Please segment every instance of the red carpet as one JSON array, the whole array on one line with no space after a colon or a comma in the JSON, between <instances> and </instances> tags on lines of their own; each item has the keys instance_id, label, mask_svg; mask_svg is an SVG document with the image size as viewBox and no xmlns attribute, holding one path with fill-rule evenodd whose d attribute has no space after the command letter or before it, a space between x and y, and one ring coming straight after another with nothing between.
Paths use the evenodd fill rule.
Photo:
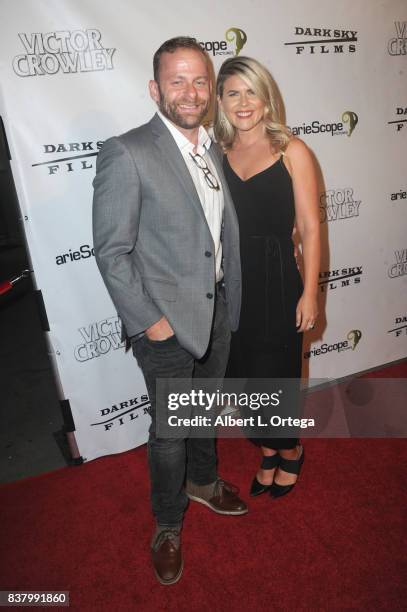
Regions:
<instances>
[{"instance_id":1,"label":"red carpet","mask_svg":"<svg viewBox=\"0 0 407 612\"><path fill-rule=\"evenodd\" d=\"M249 514L241 517L221 517L197 504L191 504L186 515L183 532L184 574L179 584L167 587L157 584L150 566L149 545L153 523L150 513L145 447L0 487L1 501L1 554L0 590L69 590L72 610L97 611L188 611L252 609L257 610L405 610L407 566L405 548L407 493L405 482L407 463L407 447L405 439L381 440L308 440L304 442L306 459L299 483L293 493L283 499L273 500L267 496L249 500ZM220 474L240 486L243 499L248 500L248 487L259 462L257 449L244 440L219 440Z\"/></svg>"}]
</instances>

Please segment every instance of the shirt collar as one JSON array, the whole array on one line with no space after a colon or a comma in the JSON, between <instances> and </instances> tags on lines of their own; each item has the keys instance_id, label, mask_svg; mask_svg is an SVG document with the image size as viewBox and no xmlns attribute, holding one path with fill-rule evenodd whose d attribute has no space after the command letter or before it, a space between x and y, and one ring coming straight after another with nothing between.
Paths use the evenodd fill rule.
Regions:
<instances>
[{"instance_id":1,"label":"shirt collar","mask_svg":"<svg viewBox=\"0 0 407 612\"><path fill-rule=\"evenodd\" d=\"M193 145L177 127L172 123L158 110L157 111L158 115L170 132L174 139L176 144L182 153L186 154L189 152L193 153ZM208 133L203 126L199 126L197 153L203 156L209 149L212 141Z\"/></svg>"}]
</instances>

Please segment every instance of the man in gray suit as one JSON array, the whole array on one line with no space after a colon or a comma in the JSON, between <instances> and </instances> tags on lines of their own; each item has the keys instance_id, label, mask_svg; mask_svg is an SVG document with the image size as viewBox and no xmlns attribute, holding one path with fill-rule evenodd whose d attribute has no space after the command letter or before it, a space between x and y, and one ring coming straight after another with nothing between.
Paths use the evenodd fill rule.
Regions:
<instances>
[{"instance_id":1,"label":"man in gray suit","mask_svg":"<svg viewBox=\"0 0 407 612\"><path fill-rule=\"evenodd\" d=\"M165 585L179 581L183 567L180 540L181 525L188 498L202 503L215 512L228 515L240 515L248 511L232 485L218 478L214 438L163 439L156 436L156 394L155 383L157 378L203 378L218 379L224 376L229 352L230 334L238 325L241 294L238 225L232 201L223 175L219 153L201 124L208 111L211 95L210 60L195 39L179 37L165 42L154 55L154 80L149 82L150 94L158 107L157 114L145 125L106 141L98 156L94 190L94 244L96 260L105 283L132 344L134 353L143 372L150 398L152 422L148 444L152 507L157 523L152 542L152 559L157 578Z\"/></svg>"}]
</instances>

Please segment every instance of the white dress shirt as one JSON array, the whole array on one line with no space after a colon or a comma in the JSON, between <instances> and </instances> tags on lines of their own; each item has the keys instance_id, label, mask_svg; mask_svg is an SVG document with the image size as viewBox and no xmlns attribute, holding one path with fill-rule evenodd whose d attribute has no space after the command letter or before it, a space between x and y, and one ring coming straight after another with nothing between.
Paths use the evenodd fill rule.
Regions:
<instances>
[{"instance_id":1,"label":"white dress shirt","mask_svg":"<svg viewBox=\"0 0 407 612\"><path fill-rule=\"evenodd\" d=\"M188 140L159 110L157 113L168 129L173 137L183 157L187 167L190 173L200 200L213 240L214 246L216 282L219 282L223 276L223 272L221 268L222 256L221 230L223 217L224 201L223 193L218 175L208 153L209 148L211 144L211 139L206 130L201 126L199 127L197 148L195 152L193 143ZM210 188L206 181L204 172L196 164L189 154L193 155L197 153L203 157L212 175L215 176L221 189L217 190Z\"/></svg>"}]
</instances>

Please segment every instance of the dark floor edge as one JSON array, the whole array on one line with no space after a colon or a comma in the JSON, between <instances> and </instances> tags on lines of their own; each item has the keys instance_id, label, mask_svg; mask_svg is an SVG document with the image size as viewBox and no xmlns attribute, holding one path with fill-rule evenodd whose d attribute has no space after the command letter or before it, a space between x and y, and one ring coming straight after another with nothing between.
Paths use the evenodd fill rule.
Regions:
<instances>
[{"instance_id":1,"label":"dark floor edge","mask_svg":"<svg viewBox=\"0 0 407 612\"><path fill-rule=\"evenodd\" d=\"M380 365L364 370L359 371L339 378L334 379L330 379L318 385L313 386L308 388L305 383L301 389L306 393L311 393L315 391L320 390L324 388L333 386L347 382L371 372L385 370L386 368L401 364L407 361L407 356L400 359Z\"/></svg>"}]
</instances>

